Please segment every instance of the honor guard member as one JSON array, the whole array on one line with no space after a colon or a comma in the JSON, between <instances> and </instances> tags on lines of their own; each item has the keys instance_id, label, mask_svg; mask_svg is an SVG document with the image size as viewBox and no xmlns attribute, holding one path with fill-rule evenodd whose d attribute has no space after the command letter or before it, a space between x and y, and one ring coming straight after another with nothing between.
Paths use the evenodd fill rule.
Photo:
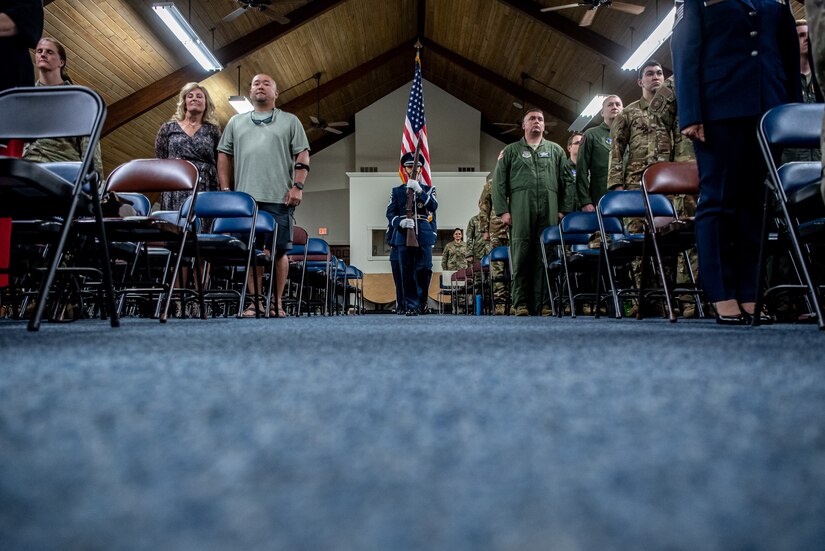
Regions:
<instances>
[{"instance_id":1,"label":"honor guard member","mask_svg":"<svg viewBox=\"0 0 825 551\"><path fill-rule=\"evenodd\" d=\"M746 324L750 315L763 315L754 312L759 244L759 232L763 193L759 189L766 176L766 168L756 136L759 118L768 110L781 104L800 101L799 43L788 0L677 0L672 42L679 122L683 134L693 140L700 176L700 193L695 222L701 280L708 299L715 304L718 324Z\"/></svg>"},{"instance_id":2,"label":"honor guard member","mask_svg":"<svg viewBox=\"0 0 825 551\"><path fill-rule=\"evenodd\" d=\"M492 192L494 210L501 215L502 222L511 227L510 258L512 267L511 282L513 307L517 316L537 315L550 312L542 259L540 251L542 231L549 226L558 224L562 213L572 209L573 182L565 168L567 159L561 146L543 138L545 126L543 112L537 109L530 109L525 115L522 122L524 138L505 147L495 168Z\"/></svg>"},{"instance_id":3,"label":"honor guard member","mask_svg":"<svg viewBox=\"0 0 825 551\"><path fill-rule=\"evenodd\" d=\"M394 244L395 230L391 224L388 224L385 237L385 241L390 247L390 252L389 259L395 290L396 303L395 312L400 315L405 313L400 263L398 249Z\"/></svg>"},{"instance_id":4,"label":"honor guard member","mask_svg":"<svg viewBox=\"0 0 825 551\"><path fill-rule=\"evenodd\" d=\"M612 125L623 110L622 100L617 95L611 95L604 98L601 114L603 122L598 126L587 129L583 134L578 153L576 177L577 205L583 212L595 212L595 206L607 190L607 181L612 141L610 134Z\"/></svg>"},{"instance_id":5,"label":"honor guard member","mask_svg":"<svg viewBox=\"0 0 825 551\"><path fill-rule=\"evenodd\" d=\"M397 248L400 262L405 315L413 316L426 312L429 287L432 274L432 250L437 235L435 214L438 204L434 187L418 181L420 170L423 165L423 159L420 155L418 163L414 163L412 153L407 153L400 159L408 178L407 183L393 188L386 214L390 225L394 231L394 244ZM412 217L406 217L407 189L413 190L414 194ZM408 229L414 231L418 241L418 247L407 246Z\"/></svg>"}]
</instances>

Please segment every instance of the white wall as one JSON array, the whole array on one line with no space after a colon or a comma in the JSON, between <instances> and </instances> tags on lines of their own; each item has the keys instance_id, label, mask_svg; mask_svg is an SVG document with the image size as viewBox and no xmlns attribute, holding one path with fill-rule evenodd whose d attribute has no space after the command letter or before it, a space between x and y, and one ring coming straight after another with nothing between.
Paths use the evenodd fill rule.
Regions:
<instances>
[{"instance_id":1,"label":"white wall","mask_svg":"<svg viewBox=\"0 0 825 551\"><path fill-rule=\"evenodd\" d=\"M480 140L480 171L486 175L488 173L493 171L496 165L497 159L500 152L506 145L505 143L492 137L485 133L482 132Z\"/></svg>"},{"instance_id":2,"label":"white wall","mask_svg":"<svg viewBox=\"0 0 825 551\"><path fill-rule=\"evenodd\" d=\"M355 170L355 148L356 140L355 135L351 134L316 154L311 153L311 169L304 194L320 191L327 191L337 189L346 189L349 183L346 173Z\"/></svg>"},{"instance_id":3,"label":"white wall","mask_svg":"<svg viewBox=\"0 0 825 551\"><path fill-rule=\"evenodd\" d=\"M473 167L479 171L479 158L480 112L463 103L428 81L423 80L424 98L432 172L456 172L459 167ZM411 83L408 82L388 95L356 114L356 149L354 171L363 166L376 166L379 172L395 172L398 166L403 128Z\"/></svg>"},{"instance_id":4,"label":"white wall","mask_svg":"<svg viewBox=\"0 0 825 551\"><path fill-rule=\"evenodd\" d=\"M316 192L304 192L302 203L295 211L295 219L297 224L307 230L309 237L323 237L330 245L346 245L350 243L349 221L350 217L349 209L349 190L332 190ZM328 231L327 235L318 235L318 229L325 226Z\"/></svg>"},{"instance_id":5,"label":"white wall","mask_svg":"<svg viewBox=\"0 0 825 551\"><path fill-rule=\"evenodd\" d=\"M386 209L392 188L400 184L400 179L396 173L365 173L355 172L348 174L350 184L349 193L349 208L350 218L349 227L351 263L366 273L389 273L391 269L387 257L371 257L371 233L373 229L385 230L387 226ZM439 205L437 212L438 229L465 228L469 219L478 212L477 202L484 184L486 173L433 173L433 182L436 188ZM435 271L439 270L441 257L433 257Z\"/></svg>"}]
</instances>

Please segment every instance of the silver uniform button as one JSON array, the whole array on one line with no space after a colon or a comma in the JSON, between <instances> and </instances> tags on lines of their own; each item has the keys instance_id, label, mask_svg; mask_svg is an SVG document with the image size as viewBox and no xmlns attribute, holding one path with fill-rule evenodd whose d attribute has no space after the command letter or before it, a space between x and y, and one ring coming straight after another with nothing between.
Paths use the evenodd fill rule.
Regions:
<instances>
[{"instance_id":1,"label":"silver uniform button","mask_svg":"<svg viewBox=\"0 0 825 551\"><path fill-rule=\"evenodd\" d=\"M758 52L755 50L751 52L751 56L754 57L758 55Z\"/></svg>"},{"instance_id":2,"label":"silver uniform button","mask_svg":"<svg viewBox=\"0 0 825 551\"><path fill-rule=\"evenodd\" d=\"M751 31L750 34L751 37L756 37L758 35L757 31Z\"/></svg>"}]
</instances>

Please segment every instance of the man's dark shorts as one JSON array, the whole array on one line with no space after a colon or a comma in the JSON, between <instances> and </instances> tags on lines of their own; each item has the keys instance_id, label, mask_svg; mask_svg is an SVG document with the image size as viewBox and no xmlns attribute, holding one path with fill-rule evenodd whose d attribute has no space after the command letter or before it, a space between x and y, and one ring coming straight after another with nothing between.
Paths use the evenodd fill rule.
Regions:
<instances>
[{"instance_id":1,"label":"man's dark shorts","mask_svg":"<svg viewBox=\"0 0 825 551\"><path fill-rule=\"evenodd\" d=\"M295 223L294 218L294 208L281 203L274 203L258 202L259 210L267 212L273 216L278 226L277 244L275 248L278 253L284 253L292 249L292 243Z\"/></svg>"}]
</instances>

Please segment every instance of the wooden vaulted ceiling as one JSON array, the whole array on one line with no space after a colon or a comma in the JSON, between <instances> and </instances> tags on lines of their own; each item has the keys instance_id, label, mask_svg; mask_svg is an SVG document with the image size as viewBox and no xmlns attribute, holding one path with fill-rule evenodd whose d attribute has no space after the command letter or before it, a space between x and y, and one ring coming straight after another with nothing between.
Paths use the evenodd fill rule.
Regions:
<instances>
[{"instance_id":1,"label":"wooden vaulted ceiling","mask_svg":"<svg viewBox=\"0 0 825 551\"><path fill-rule=\"evenodd\" d=\"M239 6L237 0L174 0L177 6L226 67L216 75L204 72L151 12L152 0L47 0L45 33L59 39L67 48L69 70L75 82L97 89L110 107L102 145L106 172L129 159L153 156L154 139L159 126L173 115L178 90L185 82L201 81L214 99L222 125L235 113L225 100L238 92L238 69L241 65L241 93L246 95L252 74L263 72L273 75L282 91L278 106L297 115L305 124L312 147L316 152L353 131L355 114L412 79L415 40L421 40L424 78L482 113L482 129L505 142L520 137L517 131L503 136L495 122L515 122L522 113L513 103L542 106L549 118L549 138L562 144L568 137L567 127L595 92L619 93L627 104L640 96L634 75L620 69L634 45L648 35L672 5L664 0L634 0L647 9L637 17L608 8L600 8L591 27L578 27L584 8L541 13L540 8L567 4L567 0L273 0L267 15L250 10L229 23L219 21ZM351 122L340 137L309 127L309 117L318 110L324 120ZM656 56L666 66L670 66L670 50L663 46ZM316 107L316 81L309 77L321 71L320 106ZM794 12L801 17L804 9L795 3ZM288 25L273 20L286 15ZM401 128L403 113L396 124Z\"/></svg>"}]
</instances>

